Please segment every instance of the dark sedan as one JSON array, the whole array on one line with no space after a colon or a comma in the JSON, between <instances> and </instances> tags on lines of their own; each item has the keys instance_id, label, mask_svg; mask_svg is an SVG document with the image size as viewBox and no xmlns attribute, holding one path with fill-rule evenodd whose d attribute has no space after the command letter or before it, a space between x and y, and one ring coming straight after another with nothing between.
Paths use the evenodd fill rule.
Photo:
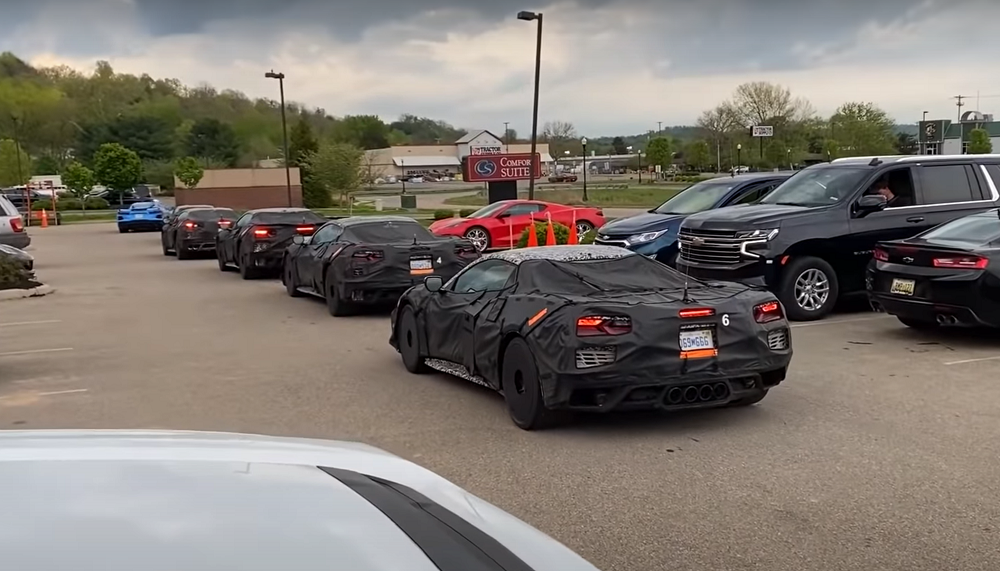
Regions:
<instances>
[{"instance_id":1,"label":"dark sedan","mask_svg":"<svg viewBox=\"0 0 1000 571\"><path fill-rule=\"evenodd\" d=\"M318 227L328 220L306 208L266 208L248 211L231 226L227 228L220 228L216 238L216 253L220 270L227 271L234 265L238 268L243 279L254 279L267 274L277 275L280 270L285 249L296 235L311 236Z\"/></svg>"},{"instance_id":2,"label":"dark sedan","mask_svg":"<svg viewBox=\"0 0 1000 571\"><path fill-rule=\"evenodd\" d=\"M881 243L877 246L868 270L867 286L873 305L897 317L903 324L915 328L936 328L942 326L977 326L1000 327L1000 210L992 210L958 219L908 239Z\"/></svg>"},{"instance_id":3,"label":"dark sedan","mask_svg":"<svg viewBox=\"0 0 1000 571\"><path fill-rule=\"evenodd\" d=\"M748 204L756 202L793 174L789 172L741 174L734 177L722 177L701 181L688 187L656 208L642 214L609 222L600 228L595 243L623 247L672 266L674 265L678 254L678 231L682 222L688 215L738 204Z\"/></svg>"},{"instance_id":4,"label":"dark sedan","mask_svg":"<svg viewBox=\"0 0 1000 571\"><path fill-rule=\"evenodd\" d=\"M161 236L163 255L176 255L177 259L188 259L198 252L215 252L216 242L216 237L220 229L229 228L239 216L234 210L227 208L194 208L185 210L175 217L171 223L165 224Z\"/></svg>"}]
</instances>

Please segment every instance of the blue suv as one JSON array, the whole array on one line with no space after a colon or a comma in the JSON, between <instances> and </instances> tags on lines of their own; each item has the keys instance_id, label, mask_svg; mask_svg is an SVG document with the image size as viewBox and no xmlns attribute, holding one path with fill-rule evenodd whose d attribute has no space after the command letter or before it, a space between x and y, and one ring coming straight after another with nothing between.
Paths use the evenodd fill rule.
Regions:
<instances>
[{"instance_id":1,"label":"blue suv","mask_svg":"<svg viewBox=\"0 0 1000 571\"><path fill-rule=\"evenodd\" d=\"M646 213L610 222L600 228L595 243L624 247L674 267L678 252L677 235L682 222L687 216L700 212L740 204L751 204L762 198L794 173L790 172L769 172L720 177L701 181L685 189L656 208Z\"/></svg>"}]
</instances>

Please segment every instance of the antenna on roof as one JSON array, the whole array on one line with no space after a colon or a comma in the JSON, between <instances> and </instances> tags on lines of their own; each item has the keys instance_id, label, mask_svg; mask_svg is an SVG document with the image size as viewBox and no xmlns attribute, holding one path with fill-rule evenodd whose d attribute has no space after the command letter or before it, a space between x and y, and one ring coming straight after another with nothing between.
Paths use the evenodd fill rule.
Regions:
<instances>
[{"instance_id":1,"label":"antenna on roof","mask_svg":"<svg viewBox=\"0 0 1000 571\"><path fill-rule=\"evenodd\" d=\"M682 303L690 303L692 300L689 299L689 277L687 273L684 273L684 286L682 296Z\"/></svg>"}]
</instances>

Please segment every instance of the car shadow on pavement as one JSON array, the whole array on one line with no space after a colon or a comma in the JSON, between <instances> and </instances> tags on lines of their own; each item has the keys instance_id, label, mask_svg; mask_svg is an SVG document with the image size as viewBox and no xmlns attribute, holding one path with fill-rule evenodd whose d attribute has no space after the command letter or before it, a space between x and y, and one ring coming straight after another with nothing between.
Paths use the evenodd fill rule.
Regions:
<instances>
[{"instance_id":1,"label":"car shadow on pavement","mask_svg":"<svg viewBox=\"0 0 1000 571\"><path fill-rule=\"evenodd\" d=\"M900 323L899 327L880 333L891 339L906 342L915 342L922 345L940 345L955 349L1000 349L1000 330L984 328L946 327L933 330L921 331L904 326Z\"/></svg>"}]
</instances>

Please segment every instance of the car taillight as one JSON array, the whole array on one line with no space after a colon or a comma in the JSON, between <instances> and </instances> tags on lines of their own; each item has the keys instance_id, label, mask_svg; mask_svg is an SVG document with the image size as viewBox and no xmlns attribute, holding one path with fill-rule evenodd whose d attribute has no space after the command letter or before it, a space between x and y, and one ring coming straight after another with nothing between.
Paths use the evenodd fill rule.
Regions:
<instances>
[{"instance_id":1,"label":"car taillight","mask_svg":"<svg viewBox=\"0 0 1000 571\"><path fill-rule=\"evenodd\" d=\"M715 310L712 308L687 308L679 310L679 317L683 319L696 318L709 317L715 315Z\"/></svg>"},{"instance_id":2,"label":"car taillight","mask_svg":"<svg viewBox=\"0 0 1000 571\"><path fill-rule=\"evenodd\" d=\"M269 228L255 228L253 231L253 235L255 239L266 239L272 236L272 230Z\"/></svg>"},{"instance_id":3,"label":"car taillight","mask_svg":"<svg viewBox=\"0 0 1000 571\"><path fill-rule=\"evenodd\" d=\"M384 257L384 253L382 251L368 250L362 250L354 253L351 257L358 259L363 259L367 261L373 261L381 259Z\"/></svg>"},{"instance_id":4,"label":"car taillight","mask_svg":"<svg viewBox=\"0 0 1000 571\"><path fill-rule=\"evenodd\" d=\"M194 230L197 226L196 222L189 221L184 223L184 227L189 230Z\"/></svg>"},{"instance_id":5,"label":"car taillight","mask_svg":"<svg viewBox=\"0 0 1000 571\"><path fill-rule=\"evenodd\" d=\"M630 317L624 316L586 316L577 319L577 335L581 337L593 336L616 335L621 335L631 332L631 321Z\"/></svg>"},{"instance_id":6,"label":"car taillight","mask_svg":"<svg viewBox=\"0 0 1000 571\"><path fill-rule=\"evenodd\" d=\"M778 320L783 318L783 313L780 305L777 301L773 301L757 305L753 309L753 315L756 322L762 324Z\"/></svg>"},{"instance_id":7,"label":"car taillight","mask_svg":"<svg viewBox=\"0 0 1000 571\"><path fill-rule=\"evenodd\" d=\"M297 226L295 231L299 234L304 235L312 235L315 230L315 226Z\"/></svg>"},{"instance_id":8,"label":"car taillight","mask_svg":"<svg viewBox=\"0 0 1000 571\"><path fill-rule=\"evenodd\" d=\"M24 228L23 220L18 216L11 218L10 222L13 232L23 232Z\"/></svg>"},{"instance_id":9,"label":"car taillight","mask_svg":"<svg viewBox=\"0 0 1000 571\"><path fill-rule=\"evenodd\" d=\"M873 256L876 260L885 262L889 262L889 257L888 252L883 249L877 248L874 251Z\"/></svg>"},{"instance_id":10,"label":"car taillight","mask_svg":"<svg viewBox=\"0 0 1000 571\"><path fill-rule=\"evenodd\" d=\"M975 256L960 256L956 257L949 257L933 258L933 267L946 268L979 269L985 269L988 264L988 259L983 257Z\"/></svg>"},{"instance_id":11,"label":"car taillight","mask_svg":"<svg viewBox=\"0 0 1000 571\"><path fill-rule=\"evenodd\" d=\"M223 229L229 228L232 224L232 220L220 219L218 223L219 227Z\"/></svg>"}]
</instances>

